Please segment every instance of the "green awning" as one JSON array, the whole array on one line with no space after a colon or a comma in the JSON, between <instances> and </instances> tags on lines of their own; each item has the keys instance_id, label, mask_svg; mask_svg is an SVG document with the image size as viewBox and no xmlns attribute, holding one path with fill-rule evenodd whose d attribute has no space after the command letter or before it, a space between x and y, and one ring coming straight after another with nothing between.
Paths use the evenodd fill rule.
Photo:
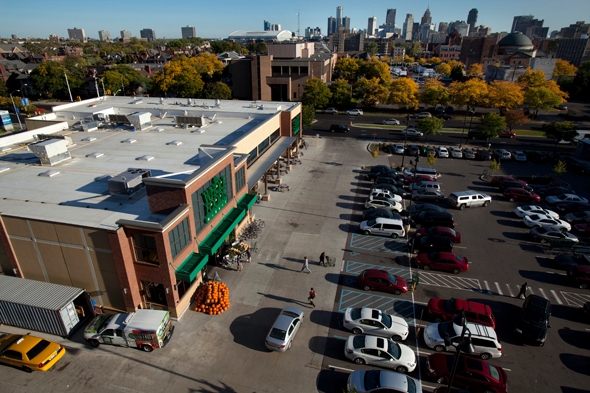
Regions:
<instances>
[{"instance_id":1,"label":"green awning","mask_svg":"<svg viewBox=\"0 0 590 393\"><path fill-rule=\"evenodd\" d=\"M246 215L246 210L239 207L237 207L232 209L229 213L211 232L199 245L199 252L202 254L213 255L221 245L235 227Z\"/></svg>"},{"instance_id":2,"label":"green awning","mask_svg":"<svg viewBox=\"0 0 590 393\"><path fill-rule=\"evenodd\" d=\"M202 254L193 252L176 270L175 273L177 280L188 282L192 282L208 261L209 256Z\"/></svg>"},{"instance_id":3,"label":"green awning","mask_svg":"<svg viewBox=\"0 0 590 393\"><path fill-rule=\"evenodd\" d=\"M245 210L249 210L251 208L258 198L256 194L250 194L246 193L238 202L237 206Z\"/></svg>"}]
</instances>

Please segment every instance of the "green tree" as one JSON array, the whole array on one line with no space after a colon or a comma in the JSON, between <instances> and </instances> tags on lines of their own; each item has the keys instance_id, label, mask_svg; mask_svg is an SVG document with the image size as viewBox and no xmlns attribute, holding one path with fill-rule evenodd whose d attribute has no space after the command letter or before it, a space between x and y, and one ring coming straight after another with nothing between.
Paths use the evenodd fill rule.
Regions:
<instances>
[{"instance_id":1,"label":"green tree","mask_svg":"<svg viewBox=\"0 0 590 393\"><path fill-rule=\"evenodd\" d=\"M431 84L429 80L423 88L423 90L420 96L420 101L425 104L433 106L442 105L447 105L450 101L451 98L448 89L441 84Z\"/></svg>"},{"instance_id":2,"label":"green tree","mask_svg":"<svg viewBox=\"0 0 590 393\"><path fill-rule=\"evenodd\" d=\"M532 110L533 114L533 118L538 115L539 110L549 110L554 107L560 104L564 101L563 98L548 88L543 86L539 87L530 87L525 91L524 98L524 105Z\"/></svg>"},{"instance_id":3,"label":"green tree","mask_svg":"<svg viewBox=\"0 0 590 393\"><path fill-rule=\"evenodd\" d=\"M562 122L554 122L543 125L543 130L547 138L555 141L556 146L561 140L573 143L575 141L575 137L578 136L577 127L574 123L567 121Z\"/></svg>"},{"instance_id":4,"label":"green tree","mask_svg":"<svg viewBox=\"0 0 590 393\"><path fill-rule=\"evenodd\" d=\"M126 90L118 95L123 95L133 91L139 87L145 88L149 82L140 72L125 64L120 64L112 67L101 75L105 88L113 94L119 90Z\"/></svg>"},{"instance_id":5,"label":"green tree","mask_svg":"<svg viewBox=\"0 0 590 393\"><path fill-rule=\"evenodd\" d=\"M436 161L436 159L435 155L429 154L427 157L427 162L431 168L435 165Z\"/></svg>"},{"instance_id":6,"label":"green tree","mask_svg":"<svg viewBox=\"0 0 590 393\"><path fill-rule=\"evenodd\" d=\"M523 125L529 120L527 115L521 110L512 110L507 112L505 116L506 124L509 130L512 131L515 126L518 126Z\"/></svg>"},{"instance_id":7,"label":"green tree","mask_svg":"<svg viewBox=\"0 0 590 393\"><path fill-rule=\"evenodd\" d=\"M546 80L545 74L541 69L533 71L531 68L528 68L526 72L518 78L518 82L522 83L526 87L539 87L544 85Z\"/></svg>"},{"instance_id":8,"label":"green tree","mask_svg":"<svg viewBox=\"0 0 590 393\"><path fill-rule=\"evenodd\" d=\"M378 51L378 46L376 42L370 42L366 44L365 45L364 50L369 53L373 56L377 55Z\"/></svg>"},{"instance_id":9,"label":"green tree","mask_svg":"<svg viewBox=\"0 0 590 393\"><path fill-rule=\"evenodd\" d=\"M444 122L442 119L434 117L430 117L428 118L424 118L419 120L418 124L418 128L423 131L426 136L432 135L433 136L439 134L443 127Z\"/></svg>"},{"instance_id":10,"label":"green tree","mask_svg":"<svg viewBox=\"0 0 590 393\"><path fill-rule=\"evenodd\" d=\"M496 172L496 171L500 169L500 163L494 159L492 163L489 166L489 167L492 171L492 174Z\"/></svg>"},{"instance_id":11,"label":"green tree","mask_svg":"<svg viewBox=\"0 0 590 393\"><path fill-rule=\"evenodd\" d=\"M555 166L554 165L553 171L556 175L560 176L566 173L567 171L567 167L565 162L561 160L559 160Z\"/></svg>"},{"instance_id":12,"label":"green tree","mask_svg":"<svg viewBox=\"0 0 590 393\"><path fill-rule=\"evenodd\" d=\"M313 78L308 80L305 86L301 102L305 105L311 106L315 108L324 108L329 102L331 95L330 89L326 85L324 82L317 78Z\"/></svg>"},{"instance_id":13,"label":"green tree","mask_svg":"<svg viewBox=\"0 0 590 393\"><path fill-rule=\"evenodd\" d=\"M506 123L505 119L498 114L494 113L491 113L484 115L477 127L478 132L487 140L492 139L496 137L506 129Z\"/></svg>"},{"instance_id":14,"label":"green tree","mask_svg":"<svg viewBox=\"0 0 590 393\"><path fill-rule=\"evenodd\" d=\"M330 106L339 107L348 107L351 102L351 87L345 79L338 79L329 85L331 96L329 103Z\"/></svg>"},{"instance_id":15,"label":"green tree","mask_svg":"<svg viewBox=\"0 0 590 393\"><path fill-rule=\"evenodd\" d=\"M0 78L0 97L5 97L9 96L8 88L7 87L5 82L3 78Z\"/></svg>"},{"instance_id":16,"label":"green tree","mask_svg":"<svg viewBox=\"0 0 590 393\"><path fill-rule=\"evenodd\" d=\"M36 90L43 96L47 98L58 97L62 98L68 96L68 90L65 78L66 73L66 68L61 64L55 61L48 61L40 64L32 71L31 78ZM72 90L73 90L83 85L83 80L75 75L68 75L68 81Z\"/></svg>"},{"instance_id":17,"label":"green tree","mask_svg":"<svg viewBox=\"0 0 590 393\"><path fill-rule=\"evenodd\" d=\"M465 78L463 72L463 67L461 66L456 66L451 69L450 77L455 81L463 81Z\"/></svg>"},{"instance_id":18,"label":"green tree","mask_svg":"<svg viewBox=\"0 0 590 393\"><path fill-rule=\"evenodd\" d=\"M302 126L304 129L307 128L311 128L315 117L315 109L313 106L307 105L302 105Z\"/></svg>"},{"instance_id":19,"label":"green tree","mask_svg":"<svg viewBox=\"0 0 590 393\"><path fill-rule=\"evenodd\" d=\"M334 71L334 76L337 80L341 78L347 80L351 84L357 81L360 77L360 72L363 62L359 59L346 58L342 58L337 61Z\"/></svg>"},{"instance_id":20,"label":"green tree","mask_svg":"<svg viewBox=\"0 0 590 393\"><path fill-rule=\"evenodd\" d=\"M573 96L581 100L590 101L590 61L586 61L581 64L575 77L572 84L572 92Z\"/></svg>"},{"instance_id":21,"label":"green tree","mask_svg":"<svg viewBox=\"0 0 590 393\"><path fill-rule=\"evenodd\" d=\"M423 50L423 48L420 42L418 41L412 41L412 42L405 45L405 52L407 56L411 57L415 57L420 54Z\"/></svg>"},{"instance_id":22,"label":"green tree","mask_svg":"<svg viewBox=\"0 0 590 393\"><path fill-rule=\"evenodd\" d=\"M232 92L229 86L222 82L217 82L215 83L211 83L206 86L204 90L204 94L205 98L211 99L232 100Z\"/></svg>"}]
</instances>

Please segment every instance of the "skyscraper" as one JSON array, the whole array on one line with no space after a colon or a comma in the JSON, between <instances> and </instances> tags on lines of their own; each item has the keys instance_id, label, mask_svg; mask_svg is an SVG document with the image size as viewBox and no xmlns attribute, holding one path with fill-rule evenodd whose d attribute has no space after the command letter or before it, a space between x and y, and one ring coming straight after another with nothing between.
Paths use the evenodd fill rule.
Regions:
<instances>
[{"instance_id":1,"label":"skyscraper","mask_svg":"<svg viewBox=\"0 0 590 393\"><path fill-rule=\"evenodd\" d=\"M343 17L342 22L342 26L343 26L345 30L350 30L350 18L348 17Z\"/></svg>"},{"instance_id":2,"label":"skyscraper","mask_svg":"<svg viewBox=\"0 0 590 393\"><path fill-rule=\"evenodd\" d=\"M337 23L336 18L332 17L329 17L328 19L327 34L329 35L334 33L337 32Z\"/></svg>"},{"instance_id":3,"label":"skyscraper","mask_svg":"<svg viewBox=\"0 0 590 393\"><path fill-rule=\"evenodd\" d=\"M195 27L187 26L185 27L181 27L182 38L184 39L188 38L192 38L196 37L196 31Z\"/></svg>"},{"instance_id":4,"label":"skyscraper","mask_svg":"<svg viewBox=\"0 0 590 393\"><path fill-rule=\"evenodd\" d=\"M414 20L413 14L407 14L406 17L405 21L403 25L402 37L407 40L411 40L412 38L412 32L413 28Z\"/></svg>"},{"instance_id":5,"label":"skyscraper","mask_svg":"<svg viewBox=\"0 0 590 393\"><path fill-rule=\"evenodd\" d=\"M368 25L367 34L368 36L372 36L376 34L375 33L377 26L377 18L374 16L368 18Z\"/></svg>"},{"instance_id":6,"label":"skyscraper","mask_svg":"<svg viewBox=\"0 0 590 393\"><path fill-rule=\"evenodd\" d=\"M336 20L337 26L342 26L343 11L342 6L338 6L337 9L336 16Z\"/></svg>"},{"instance_id":7,"label":"skyscraper","mask_svg":"<svg viewBox=\"0 0 590 393\"><path fill-rule=\"evenodd\" d=\"M264 20L264 31L270 31L270 22L266 20Z\"/></svg>"},{"instance_id":8,"label":"skyscraper","mask_svg":"<svg viewBox=\"0 0 590 393\"><path fill-rule=\"evenodd\" d=\"M123 30L120 32L121 40L124 40L122 41L128 40L132 37L132 33L128 30Z\"/></svg>"},{"instance_id":9,"label":"skyscraper","mask_svg":"<svg viewBox=\"0 0 590 393\"><path fill-rule=\"evenodd\" d=\"M441 33L447 33L448 27L448 23L446 22L439 22L438 32Z\"/></svg>"},{"instance_id":10,"label":"skyscraper","mask_svg":"<svg viewBox=\"0 0 590 393\"><path fill-rule=\"evenodd\" d=\"M475 8L474 8L470 10L468 14L467 23L468 24L470 25L470 31L474 31L477 22L478 14L478 10Z\"/></svg>"},{"instance_id":11,"label":"skyscraper","mask_svg":"<svg viewBox=\"0 0 590 393\"><path fill-rule=\"evenodd\" d=\"M99 40L102 41L110 41L111 39L110 33L108 31L104 30L101 30L98 32L99 36Z\"/></svg>"},{"instance_id":12,"label":"skyscraper","mask_svg":"<svg viewBox=\"0 0 590 393\"><path fill-rule=\"evenodd\" d=\"M145 28L147 29L142 29L140 32L140 37L146 39L147 39L148 42L151 42L155 40L156 38L155 30Z\"/></svg>"},{"instance_id":13,"label":"skyscraper","mask_svg":"<svg viewBox=\"0 0 590 393\"><path fill-rule=\"evenodd\" d=\"M76 28L71 29L67 29L69 38L71 40L75 40L81 42L85 42L86 38L84 29L79 29L75 27Z\"/></svg>"},{"instance_id":14,"label":"skyscraper","mask_svg":"<svg viewBox=\"0 0 590 393\"><path fill-rule=\"evenodd\" d=\"M386 19L385 24L388 25L394 26L395 24L396 13L396 9L388 9L386 15Z\"/></svg>"},{"instance_id":15,"label":"skyscraper","mask_svg":"<svg viewBox=\"0 0 590 393\"><path fill-rule=\"evenodd\" d=\"M430 11L428 7L423 16L421 19L420 25L429 24L431 24L432 20Z\"/></svg>"},{"instance_id":16,"label":"skyscraper","mask_svg":"<svg viewBox=\"0 0 590 393\"><path fill-rule=\"evenodd\" d=\"M531 21L533 20L534 16L532 15L526 15L522 16L515 16L513 20L512 28L511 29L511 33L518 32L516 31L520 32L525 33L527 27L529 27Z\"/></svg>"}]
</instances>

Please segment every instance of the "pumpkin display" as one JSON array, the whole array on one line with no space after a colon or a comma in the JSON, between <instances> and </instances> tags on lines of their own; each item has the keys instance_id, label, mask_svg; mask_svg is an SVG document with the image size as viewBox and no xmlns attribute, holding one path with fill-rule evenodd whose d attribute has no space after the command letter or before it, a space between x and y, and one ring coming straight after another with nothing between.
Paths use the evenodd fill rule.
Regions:
<instances>
[{"instance_id":1,"label":"pumpkin display","mask_svg":"<svg viewBox=\"0 0 590 393\"><path fill-rule=\"evenodd\" d=\"M230 307L229 294L229 290L226 284L222 282L210 281L200 286L195 295L195 311L202 312L211 315L219 315Z\"/></svg>"}]
</instances>

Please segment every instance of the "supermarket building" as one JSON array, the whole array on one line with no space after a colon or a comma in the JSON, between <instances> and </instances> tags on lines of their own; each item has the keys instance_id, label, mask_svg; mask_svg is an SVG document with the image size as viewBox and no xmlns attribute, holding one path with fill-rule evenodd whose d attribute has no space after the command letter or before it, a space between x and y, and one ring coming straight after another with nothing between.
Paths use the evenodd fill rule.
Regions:
<instances>
[{"instance_id":1,"label":"supermarket building","mask_svg":"<svg viewBox=\"0 0 590 393\"><path fill-rule=\"evenodd\" d=\"M193 294L204 278L207 264L213 264L222 246L232 241L249 220L251 207L256 202L257 194L265 192L263 177L283 161L289 166L301 135L301 103L229 101L146 97L140 98L107 96L58 106L51 113L25 120L29 131L0 138L0 268L3 274L86 289L100 307L131 311L141 308L167 309L177 319L188 309Z\"/></svg>"}]
</instances>

